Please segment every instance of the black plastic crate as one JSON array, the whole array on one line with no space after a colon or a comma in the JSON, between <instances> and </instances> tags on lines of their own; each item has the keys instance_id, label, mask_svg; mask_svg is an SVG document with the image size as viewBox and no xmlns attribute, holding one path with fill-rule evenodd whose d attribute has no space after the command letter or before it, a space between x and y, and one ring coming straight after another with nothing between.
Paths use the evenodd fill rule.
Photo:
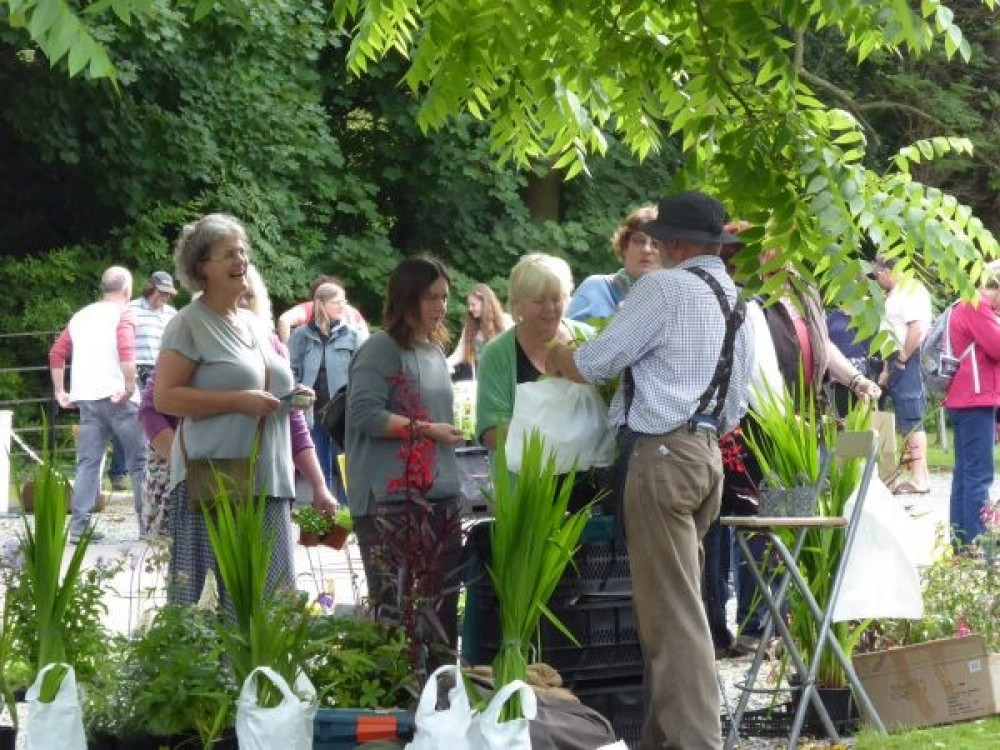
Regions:
<instances>
[{"instance_id":1,"label":"black plastic crate","mask_svg":"<svg viewBox=\"0 0 1000 750\"><path fill-rule=\"evenodd\" d=\"M583 704L601 713L611 724L618 738L622 740L633 750L638 749L645 712L641 678L635 679L597 683L592 683L576 688L574 692Z\"/></svg>"},{"instance_id":2,"label":"black plastic crate","mask_svg":"<svg viewBox=\"0 0 1000 750\"><path fill-rule=\"evenodd\" d=\"M796 693L791 699L763 708L744 712L739 729L739 736L744 737L787 737L790 733L800 697ZM835 728L840 735L850 735L856 733L860 725L860 718L849 689L836 689L831 691L820 690L820 697L830 716ZM802 730L803 735L820 737L826 734L821 720L811 704L806 711L805 721ZM732 722L727 714L721 717L723 737L728 736Z\"/></svg>"},{"instance_id":3,"label":"black plastic crate","mask_svg":"<svg viewBox=\"0 0 1000 750\"><path fill-rule=\"evenodd\" d=\"M552 611L579 641L579 646L574 644L552 624L543 619L539 629L539 638L536 644L541 649L534 658L550 665L560 672L565 684L571 687L596 678L642 676L643 662L630 599L587 601L568 608L553 607ZM478 630L476 641L481 662L491 662L501 646L499 618L491 592L485 593L478 601L477 614Z\"/></svg>"},{"instance_id":4,"label":"black plastic crate","mask_svg":"<svg viewBox=\"0 0 1000 750\"><path fill-rule=\"evenodd\" d=\"M551 605L573 604L586 597L605 596L631 597L631 580L628 556L624 544L614 541L613 520L611 516L597 516L589 521L582 537L580 547L556 587L550 600ZM485 583L492 591L486 568L490 561L490 533L491 523L479 523L470 530L466 544L466 553L469 566L467 580L473 585Z\"/></svg>"}]
</instances>

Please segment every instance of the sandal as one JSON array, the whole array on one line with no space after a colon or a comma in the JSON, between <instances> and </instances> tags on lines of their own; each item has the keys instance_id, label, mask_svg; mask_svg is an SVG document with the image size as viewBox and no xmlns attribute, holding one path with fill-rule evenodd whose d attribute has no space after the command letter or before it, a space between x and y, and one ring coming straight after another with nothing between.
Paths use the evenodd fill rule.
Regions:
<instances>
[{"instance_id":1,"label":"sandal","mask_svg":"<svg viewBox=\"0 0 1000 750\"><path fill-rule=\"evenodd\" d=\"M904 481L899 483L892 488L892 493L895 495L922 495L930 493L930 487L924 488L923 489L916 487L911 481Z\"/></svg>"}]
</instances>

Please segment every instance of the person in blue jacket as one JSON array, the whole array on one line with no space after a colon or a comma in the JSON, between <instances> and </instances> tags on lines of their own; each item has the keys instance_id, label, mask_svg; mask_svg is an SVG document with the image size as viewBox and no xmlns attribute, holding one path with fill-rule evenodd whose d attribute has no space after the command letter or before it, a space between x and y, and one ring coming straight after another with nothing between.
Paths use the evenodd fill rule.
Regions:
<instances>
[{"instance_id":1,"label":"person in blue jacket","mask_svg":"<svg viewBox=\"0 0 1000 750\"><path fill-rule=\"evenodd\" d=\"M608 318L612 316L635 281L648 272L662 268L660 256L651 238L639 230L640 223L655 220L658 210L652 205L646 205L630 213L612 236L612 246L624 266L614 274L593 275L586 278L578 287L571 298L566 314L567 318L581 322L594 318Z\"/></svg>"},{"instance_id":2,"label":"person in blue jacket","mask_svg":"<svg viewBox=\"0 0 1000 750\"><path fill-rule=\"evenodd\" d=\"M342 484L335 486L335 472L335 457L342 451L316 417L332 396L347 383L348 370L352 357L366 337L357 329L343 322L346 299L344 288L337 283L327 282L318 286L313 297L314 307L313 320L295 329L288 342L291 364L296 381L314 389L316 399L311 412L311 435L328 487L336 491L340 499L344 497Z\"/></svg>"}]
</instances>

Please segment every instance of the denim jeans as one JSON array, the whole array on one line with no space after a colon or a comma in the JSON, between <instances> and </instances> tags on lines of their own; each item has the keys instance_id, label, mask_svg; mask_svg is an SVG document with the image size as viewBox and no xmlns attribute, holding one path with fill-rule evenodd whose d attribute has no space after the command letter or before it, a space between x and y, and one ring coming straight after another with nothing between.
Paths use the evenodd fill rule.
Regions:
<instances>
[{"instance_id":1,"label":"denim jeans","mask_svg":"<svg viewBox=\"0 0 1000 750\"><path fill-rule=\"evenodd\" d=\"M309 428L317 457L325 479L326 485L338 498L342 502L346 500L346 495L336 461L337 456L342 452L341 448L331 437L329 433L323 425L317 421Z\"/></svg>"},{"instance_id":2,"label":"denim jeans","mask_svg":"<svg viewBox=\"0 0 1000 750\"><path fill-rule=\"evenodd\" d=\"M952 540L955 547L973 542L975 538L985 532L985 524L981 515L988 499L989 491L994 479L993 453L995 437L995 408L991 407L948 409L954 428L954 444L955 458L950 501L950 523L953 535Z\"/></svg>"},{"instance_id":3,"label":"denim jeans","mask_svg":"<svg viewBox=\"0 0 1000 750\"><path fill-rule=\"evenodd\" d=\"M734 538L732 548L735 573L735 581L737 597L737 635L758 638L762 636L767 609L760 594L755 580L741 549ZM756 561L762 561L766 552L766 537L761 534L753 534L748 539L748 545Z\"/></svg>"},{"instance_id":4,"label":"denim jeans","mask_svg":"<svg viewBox=\"0 0 1000 750\"><path fill-rule=\"evenodd\" d=\"M125 458L125 451L118 438L113 433L111 440L112 450L107 475L111 480L122 479L129 473L128 468L128 464Z\"/></svg>"},{"instance_id":5,"label":"denim jeans","mask_svg":"<svg viewBox=\"0 0 1000 750\"><path fill-rule=\"evenodd\" d=\"M723 527L716 518L709 528L702 542L704 550L704 567L702 587L702 593L714 647L719 648L727 648L732 645L733 636L727 625L726 608L729 592L729 574L731 557L730 553L731 535L729 527Z\"/></svg>"},{"instance_id":6,"label":"denim jeans","mask_svg":"<svg viewBox=\"0 0 1000 750\"><path fill-rule=\"evenodd\" d=\"M137 419L138 407L134 402L115 404L107 399L77 402L80 413L80 424L76 448L76 468L71 506L71 534L80 535L87 527L100 490L101 478L100 474L109 439L115 435L121 443L126 465L132 478L133 500L141 534L145 533L143 514L144 475L146 458L146 441Z\"/></svg>"}]
</instances>

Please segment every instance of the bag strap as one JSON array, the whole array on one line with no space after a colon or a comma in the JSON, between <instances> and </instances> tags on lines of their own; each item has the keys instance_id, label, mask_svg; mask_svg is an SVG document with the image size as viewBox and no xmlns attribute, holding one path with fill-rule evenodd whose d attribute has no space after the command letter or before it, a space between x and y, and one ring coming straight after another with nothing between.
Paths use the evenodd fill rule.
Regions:
<instances>
[{"instance_id":1,"label":"bag strap","mask_svg":"<svg viewBox=\"0 0 1000 750\"><path fill-rule=\"evenodd\" d=\"M270 382L270 373L267 366L267 361L259 339L256 334L251 330L254 341L260 354L264 367L264 390L269 392ZM184 425L187 421L186 418L182 418L179 423L177 432L179 439L179 445L184 463L188 463L188 457L184 437ZM266 417L262 415L258 420L255 432L254 442L251 445L251 453L255 444L258 448L262 444L264 427Z\"/></svg>"}]
</instances>

